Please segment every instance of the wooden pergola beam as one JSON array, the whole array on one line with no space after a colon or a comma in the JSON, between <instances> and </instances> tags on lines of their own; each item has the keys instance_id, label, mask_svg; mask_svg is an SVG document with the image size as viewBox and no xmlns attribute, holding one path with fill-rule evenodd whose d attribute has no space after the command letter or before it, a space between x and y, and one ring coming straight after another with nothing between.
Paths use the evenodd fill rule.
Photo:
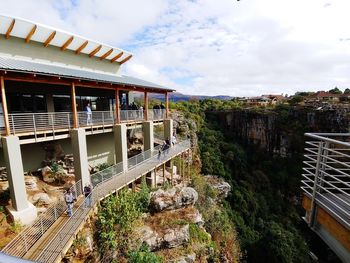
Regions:
<instances>
[{"instance_id":1,"label":"wooden pergola beam","mask_svg":"<svg viewBox=\"0 0 350 263\"><path fill-rule=\"evenodd\" d=\"M113 48L111 48L111 49L101 56L99 59L102 60L106 58L108 56L113 52Z\"/></svg>"},{"instance_id":2,"label":"wooden pergola beam","mask_svg":"<svg viewBox=\"0 0 350 263\"><path fill-rule=\"evenodd\" d=\"M7 40L10 36L10 34L14 27L15 23L15 19L13 19L10 25L7 30L5 36Z\"/></svg>"},{"instance_id":3,"label":"wooden pergola beam","mask_svg":"<svg viewBox=\"0 0 350 263\"><path fill-rule=\"evenodd\" d=\"M130 53L130 55L126 57L121 61L118 63L121 65L128 61L130 58L131 60L132 55Z\"/></svg>"},{"instance_id":4,"label":"wooden pergola beam","mask_svg":"<svg viewBox=\"0 0 350 263\"><path fill-rule=\"evenodd\" d=\"M31 83L54 84L58 85L71 86L72 81L75 81L75 87L96 88L111 90L115 90L117 88L120 90L140 92L144 92L147 91L148 93L165 94L166 91L162 90L159 90L155 88L138 86L138 87L122 84L111 83L92 81L75 78L75 79L71 78L55 76L49 76L41 75L37 73L35 78L33 74L25 73L16 73L7 71L4 75L4 70L0 70L0 75L4 76L4 80L26 82Z\"/></svg>"},{"instance_id":5,"label":"wooden pergola beam","mask_svg":"<svg viewBox=\"0 0 350 263\"><path fill-rule=\"evenodd\" d=\"M56 31L53 31L49 36L44 43L44 47L48 47L48 46L55 36L56 35Z\"/></svg>"},{"instance_id":6,"label":"wooden pergola beam","mask_svg":"<svg viewBox=\"0 0 350 263\"><path fill-rule=\"evenodd\" d=\"M1 92L3 112L4 119L4 123L6 135L10 135L10 127L9 123L8 112L6 96L4 80L4 77L2 76L1 75L0 80Z\"/></svg>"},{"instance_id":7,"label":"wooden pergola beam","mask_svg":"<svg viewBox=\"0 0 350 263\"><path fill-rule=\"evenodd\" d=\"M120 53L116 55L116 56L111 59L111 63L115 62L115 61L123 55L123 52L120 52Z\"/></svg>"},{"instance_id":8,"label":"wooden pergola beam","mask_svg":"<svg viewBox=\"0 0 350 263\"><path fill-rule=\"evenodd\" d=\"M62 45L61 50L62 51L63 51L70 45L74 38L74 36L72 36Z\"/></svg>"},{"instance_id":9,"label":"wooden pergola beam","mask_svg":"<svg viewBox=\"0 0 350 263\"><path fill-rule=\"evenodd\" d=\"M29 42L34 34L37 28L37 25L34 25L30 32L28 34L25 40L26 43L30 43Z\"/></svg>"},{"instance_id":10,"label":"wooden pergola beam","mask_svg":"<svg viewBox=\"0 0 350 263\"><path fill-rule=\"evenodd\" d=\"M95 55L102 47L102 45L99 45L99 46L95 48L91 53L90 51L89 57L91 57Z\"/></svg>"},{"instance_id":11,"label":"wooden pergola beam","mask_svg":"<svg viewBox=\"0 0 350 263\"><path fill-rule=\"evenodd\" d=\"M83 49L87 46L88 42L88 40L86 40L81 46L77 48L75 52L77 55L80 54Z\"/></svg>"},{"instance_id":12,"label":"wooden pergola beam","mask_svg":"<svg viewBox=\"0 0 350 263\"><path fill-rule=\"evenodd\" d=\"M165 95L165 105L166 111L165 118L168 119L169 111L169 101L168 103L169 99L168 92L166 92Z\"/></svg>"},{"instance_id":13,"label":"wooden pergola beam","mask_svg":"<svg viewBox=\"0 0 350 263\"><path fill-rule=\"evenodd\" d=\"M77 110L76 97L75 84L73 81L71 84L71 96L72 108L73 122L73 126L74 128L78 128L78 119Z\"/></svg>"},{"instance_id":14,"label":"wooden pergola beam","mask_svg":"<svg viewBox=\"0 0 350 263\"><path fill-rule=\"evenodd\" d=\"M119 103L120 105L119 100L119 90L117 87L115 90L115 99L116 109L115 107L116 115L116 121L115 119L116 124L119 124L120 122L120 107Z\"/></svg>"}]
</instances>

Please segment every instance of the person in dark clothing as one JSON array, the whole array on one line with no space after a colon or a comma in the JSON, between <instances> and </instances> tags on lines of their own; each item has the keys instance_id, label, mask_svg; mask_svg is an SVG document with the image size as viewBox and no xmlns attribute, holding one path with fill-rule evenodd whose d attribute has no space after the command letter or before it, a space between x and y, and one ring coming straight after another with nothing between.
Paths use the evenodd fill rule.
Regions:
<instances>
[{"instance_id":1,"label":"person in dark clothing","mask_svg":"<svg viewBox=\"0 0 350 263\"><path fill-rule=\"evenodd\" d=\"M85 207L91 207L92 205L92 195L91 197L92 191L92 186L89 184L87 184L84 188L85 203Z\"/></svg>"}]
</instances>

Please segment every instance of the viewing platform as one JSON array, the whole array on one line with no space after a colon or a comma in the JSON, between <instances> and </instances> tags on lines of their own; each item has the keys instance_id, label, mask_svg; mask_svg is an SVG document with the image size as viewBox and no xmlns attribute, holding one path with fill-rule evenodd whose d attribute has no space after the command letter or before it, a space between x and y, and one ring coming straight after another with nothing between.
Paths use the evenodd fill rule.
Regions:
<instances>
[{"instance_id":1,"label":"viewing platform","mask_svg":"<svg viewBox=\"0 0 350 263\"><path fill-rule=\"evenodd\" d=\"M302 189L304 193L303 200L303 206L306 211L304 219L312 230L317 233L338 256L344 262L350 262L350 162L350 134L333 134L323 133L315 134L307 133L306 135L310 140L306 142L306 150L303 172Z\"/></svg>"},{"instance_id":2,"label":"viewing platform","mask_svg":"<svg viewBox=\"0 0 350 263\"><path fill-rule=\"evenodd\" d=\"M25 144L67 138L70 136L69 131L74 128L73 116L73 112L49 112L45 113L22 113L8 114L10 131L10 135L19 136L21 144ZM92 111L90 117L86 112L82 111L77 113L77 128L84 128L87 135L96 134L113 131L113 127L116 122L116 115L115 111ZM120 110L120 123L133 126L144 123L145 118L143 110ZM148 109L148 120L152 121L156 124L160 123L166 118L166 110L156 110ZM5 135L5 128L0 126L1 133ZM0 121L4 118L2 114L0 114Z\"/></svg>"},{"instance_id":3,"label":"viewing platform","mask_svg":"<svg viewBox=\"0 0 350 263\"><path fill-rule=\"evenodd\" d=\"M152 176L152 171L168 162L172 159L190 150L190 141L188 140L175 145L169 149L169 152L159 158L157 148L147 151L128 159L128 170L123 172L123 164L119 163L91 176L91 181L94 187L91 195L93 203L92 208L85 208L81 184L79 181L71 188L78 198L77 204L74 208L74 213L72 217L68 217L64 214L66 207L63 199L59 201L53 206L48 208L46 212L40 215L35 222L26 228L0 252L16 257L39 262L60 262L63 257L70 247L76 235L83 226L87 218L99 201L111 194L131 184L142 177L147 175ZM181 173L185 174L185 167L180 168Z\"/></svg>"}]
</instances>

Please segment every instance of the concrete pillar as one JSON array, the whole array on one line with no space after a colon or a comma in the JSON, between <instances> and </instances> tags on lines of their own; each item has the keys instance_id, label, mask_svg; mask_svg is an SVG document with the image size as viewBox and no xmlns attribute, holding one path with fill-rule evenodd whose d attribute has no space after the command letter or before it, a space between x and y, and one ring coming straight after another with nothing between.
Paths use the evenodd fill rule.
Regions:
<instances>
[{"instance_id":1,"label":"concrete pillar","mask_svg":"<svg viewBox=\"0 0 350 263\"><path fill-rule=\"evenodd\" d=\"M90 184L91 182L88 163L87 151L86 136L85 129L81 128L79 128L71 130L71 141L72 145L74 162L75 180L77 181L81 180L82 187L83 187L87 184Z\"/></svg>"},{"instance_id":2,"label":"concrete pillar","mask_svg":"<svg viewBox=\"0 0 350 263\"><path fill-rule=\"evenodd\" d=\"M144 151L150 150L153 151L154 147L154 134L153 129L154 131L153 121L144 121L143 124L143 128L144 146Z\"/></svg>"},{"instance_id":3,"label":"concrete pillar","mask_svg":"<svg viewBox=\"0 0 350 263\"><path fill-rule=\"evenodd\" d=\"M2 140L4 156L6 166L11 198L11 206L8 206L7 208L13 220L20 220L22 224L29 224L36 218L37 214L36 208L29 202L28 203L24 177L23 164L21 155L20 142L18 136L8 136L6 137L2 137Z\"/></svg>"},{"instance_id":4,"label":"concrete pillar","mask_svg":"<svg viewBox=\"0 0 350 263\"><path fill-rule=\"evenodd\" d=\"M123 171L127 171L128 169L128 165L127 146L127 129L126 124L118 124L114 126L114 135L115 147L116 163L118 163L122 162L123 164Z\"/></svg>"},{"instance_id":5,"label":"concrete pillar","mask_svg":"<svg viewBox=\"0 0 350 263\"><path fill-rule=\"evenodd\" d=\"M146 174L146 181L147 187L148 185L151 189L152 188L156 187L155 180L155 178L154 171L152 171Z\"/></svg>"},{"instance_id":6,"label":"concrete pillar","mask_svg":"<svg viewBox=\"0 0 350 263\"><path fill-rule=\"evenodd\" d=\"M173 127L173 120L171 119L165 119L164 122L164 140L169 139L170 143L170 147L172 147L172 143Z\"/></svg>"},{"instance_id":7,"label":"concrete pillar","mask_svg":"<svg viewBox=\"0 0 350 263\"><path fill-rule=\"evenodd\" d=\"M47 108L47 112L55 112L54 104L53 95L51 94L46 94L46 100Z\"/></svg>"}]
</instances>

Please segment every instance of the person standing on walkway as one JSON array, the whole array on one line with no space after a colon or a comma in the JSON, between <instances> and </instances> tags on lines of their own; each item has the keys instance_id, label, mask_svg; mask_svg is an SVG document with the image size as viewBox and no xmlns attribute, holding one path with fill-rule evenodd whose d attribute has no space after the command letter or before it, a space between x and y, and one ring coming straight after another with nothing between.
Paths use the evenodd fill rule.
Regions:
<instances>
[{"instance_id":1,"label":"person standing on walkway","mask_svg":"<svg viewBox=\"0 0 350 263\"><path fill-rule=\"evenodd\" d=\"M70 189L68 189L65 194L65 196L64 196L67 207L67 214L70 218L73 214L73 209L74 197Z\"/></svg>"},{"instance_id":2,"label":"person standing on walkway","mask_svg":"<svg viewBox=\"0 0 350 263\"><path fill-rule=\"evenodd\" d=\"M92 111L90 105L90 103L88 103L85 108L85 110L87 117L87 123L85 124L90 125L92 124Z\"/></svg>"},{"instance_id":3,"label":"person standing on walkway","mask_svg":"<svg viewBox=\"0 0 350 263\"><path fill-rule=\"evenodd\" d=\"M91 184L86 184L84 188L85 203L84 207L91 207L92 205L92 188Z\"/></svg>"}]
</instances>

